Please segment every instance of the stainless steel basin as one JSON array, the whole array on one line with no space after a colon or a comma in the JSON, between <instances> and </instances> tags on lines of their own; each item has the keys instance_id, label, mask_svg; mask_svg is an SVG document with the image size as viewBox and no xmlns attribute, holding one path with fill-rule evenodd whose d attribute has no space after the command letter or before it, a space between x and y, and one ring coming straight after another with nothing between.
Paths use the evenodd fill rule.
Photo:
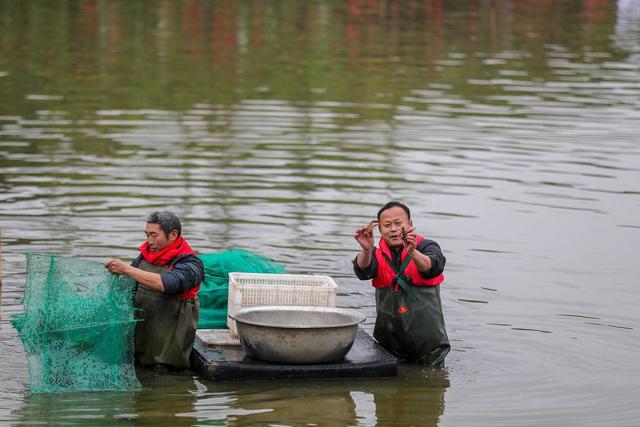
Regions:
<instances>
[{"instance_id":1,"label":"stainless steel basin","mask_svg":"<svg viewBox=\"0 0 640 427\"><path fill-rule=\"evenodd\" d=\"M342 360L352 346L359 323L365 320L364 316L352 310L332 307L286 306L262 306L241 309L234 315L229 317L235 320L241 344L246 354L252 357L270 362L290 364L312 364L333 362Z\"/></svg>"}]
</instances>

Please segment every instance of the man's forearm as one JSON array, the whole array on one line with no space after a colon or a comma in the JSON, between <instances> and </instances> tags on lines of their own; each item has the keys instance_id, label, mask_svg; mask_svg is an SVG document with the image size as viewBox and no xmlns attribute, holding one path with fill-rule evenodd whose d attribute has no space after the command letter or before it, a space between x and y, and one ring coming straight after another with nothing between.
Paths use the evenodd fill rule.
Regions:
<instances>
[{"instance_id":1,"label":"man's forearm","mask_svg":"<svg viewBox=\"0 0 640 427\"><path fill-rule=\"evenodd\" d=\"M362 249L360 253L357 257L357 263L359 268L364 269L370 266L372 258L372 250L366 250Z\"/></svg>"},{"instance_id":2,"label":"man's forearm","mask_svg":"<svg viewBox=\"0 0 640 427\"><path fill-rule=\"evenodd\" d=\"M426 255L422 253L417 250L414 250L411 257L418 270L423 273L427 272L431 269L432 265L431 259Z\"/></svg>"},{"instance_id":3,"label":"man's forearm","mask_svg":"<svg viewBox=\"0 0 640 427\"><path fill-rule=\"evenodd\" d=\"M158 292L164 292L165 289L160 275L161 274L149 272L137 268L130 266L125 270L124 274L130 277L144 287Z\"/></svg>"}]
</instances>

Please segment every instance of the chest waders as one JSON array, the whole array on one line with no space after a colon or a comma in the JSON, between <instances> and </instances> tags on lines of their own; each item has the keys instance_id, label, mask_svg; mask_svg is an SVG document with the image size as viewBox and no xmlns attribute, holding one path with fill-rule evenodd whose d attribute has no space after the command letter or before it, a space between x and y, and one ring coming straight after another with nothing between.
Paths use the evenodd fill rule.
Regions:
<instances>
[{"instance_id":1,"label":"chest waders","mask_svg":"<svg viewBox=\"0 0 640 427\"><path fill-rule=\"evenodd\" d=\"M142 310L137 310L137 319L142 320L136 323L135 338L135 357L142 365L163 364L179 368L190 368L190 357L197 327L199 306L198 298L190 299L180 299L174 296L150 290L138 285L134 302L134 306ZM141 270L160 274L168 270L168 266L154 265L143 259L139 266Z\"/></svg>"},{"instance_id":2,"label":"chest waders","mask_svg":"<svg viewBox=\"0 0 640 427\"><path fill-rule=\"evenodd\" d=\"M374 330L374 337L379 343L398 358L407 361L421 363L428 366L441 366L450 349L450 345L446 331L439 290L439 286L416 286L411 284L412 277L403 273L411 260L408 256L398 270L389 257L384 253L384 258L396 275L390 287L376 289L376 320Z\"/></svg>"}]
</instances>

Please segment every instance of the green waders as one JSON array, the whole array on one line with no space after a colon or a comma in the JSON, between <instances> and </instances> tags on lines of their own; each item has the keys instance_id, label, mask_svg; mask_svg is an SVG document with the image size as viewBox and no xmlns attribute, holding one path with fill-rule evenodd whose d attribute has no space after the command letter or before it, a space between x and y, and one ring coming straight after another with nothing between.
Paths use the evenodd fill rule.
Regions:
<instances>
[{"instance_id":1,"label":"green waders","mask_svg":"<svg viewBox=\"0 0 640 427\"><path fill-rule=\"evenodd\" d=\"M397 357L405 361L418 362L428 366L441 366L450 349L450 345L446 331L439 290L439 286L417 286L411 285L411 277L403 273L411 258L407 257L399 272L395 269L391 260L385 256L386 261L397 274L391 287L376 289L376 309L377 315L374 330L374 337L381 345Z\"/></svg>"},{"instance_id":2,"label":"green waders","mask_svg":"<svg viewBox=\"0 0 640 427\"><path fill-rule=\"evenodd\" d=\"M142 310L137 310L137 320L135 335L135 358L143 365L162 364L180 368L190 368L190 358L198 322L199 303L197 299L183 299L150 290L138 285L134 302L134 306ZM168 269L168 266L153 265L142 259L139 269L160 274Z\"/></svg>"}]
</instances>

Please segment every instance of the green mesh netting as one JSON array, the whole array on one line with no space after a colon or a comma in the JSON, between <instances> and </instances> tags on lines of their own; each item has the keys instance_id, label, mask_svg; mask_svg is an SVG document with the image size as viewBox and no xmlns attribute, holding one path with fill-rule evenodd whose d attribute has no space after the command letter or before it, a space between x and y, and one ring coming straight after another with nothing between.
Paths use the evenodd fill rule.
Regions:
<instances>
[{"instance_id":1,"label":"green mesh netting","mask_svg":"<svg viewBox=\"0 0 640 427\"><path fill-rule=\"evenodd\" d=\"M283 265L275 263L264 256L242 249L232 249L223 252L198 255L204 264L205 276L198 295L200 302L200 307L198 329L214 329L227 328L227 309L229 272L259 273L284 273L285 269Z\"/></svg>"},{"instance_id":2,"label":"green mesh netting","mask_svg":"<svg viewBox=\"0 0 640 427\"><path fill-rule=\"evenodd\" d=\"M125 276L114 276L107 272L102 264L96 262L36 253L27 253L27 277L23 302L25 311L14 316L13 323L20 335L28 361L30 385L29 390L35 393L49 393L79 391L128 390L140 388L133 362L134 309L132 305L133 280Z\"/></svg>"}]
</instances>

